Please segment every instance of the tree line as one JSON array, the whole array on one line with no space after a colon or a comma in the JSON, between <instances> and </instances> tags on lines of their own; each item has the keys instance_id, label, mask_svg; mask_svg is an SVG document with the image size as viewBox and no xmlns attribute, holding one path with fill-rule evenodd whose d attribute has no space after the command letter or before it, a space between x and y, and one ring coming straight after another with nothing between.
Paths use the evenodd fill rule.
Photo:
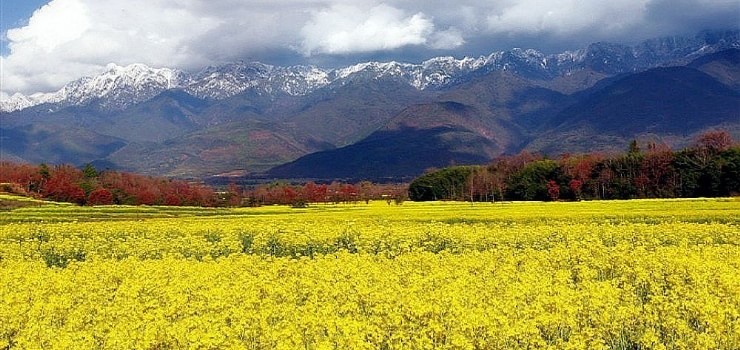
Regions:
<instances>
[{"instance_id":1,"label":"tree line","mask_svg":"<svg viewBox=\"0 0 740 350\"><path fill-rule=\"evenodd\" d=\"M74 203L81 205L153 205L176 206L228 206L232 207L280 204L302 207L314 203L351 203L368 202L372 200L383 200L389 203L401 204L407 198L407 186L403 184L376 184L366 181L355 184L336 182L321 184L310 182L303 184L292 184L284 182L277 182L247 187L240 187L233 183L224 189L215 189L204 184L174 179L147 176L108 170L100 172L89 164L80 169L70 165L59 165L49 166L45 164L36 165L7 162L0 162L0 191L56 201Z\"/></svg>"},{"instance_id":2,"label":"tree line","mask_svg":"<svg viewBox=\"0 0 740 350\"><path fill-rule=\"evenodd\" d=\"M80 169L70 165L59 165L49 166L45 164L36 165L7 162L0 162L0 177L1 191L61 202L75 203L81 205L110 205L114 204L129 205L212 206L217 204L215 192L209 187L205 185L178 180L152 177L122 172L110 171L99 172L89 164Z\"/></svg>"},{"instance_id":3,"label":"tree line","mask_svg":"<svg viewBox=\"0 0 740 350\"><path fill-rule=\"evenodd\" d=\"M292 184L284 182L275 182L247 188L241 188L233 184L230 185L226 193L228 203L232 206L256 206L277 204L288 205L295 207L303 207L313 203L330 203L334 204L345 203L357 204L363 202L367 204L373 200L381 200L391 204L402 204L407 198L407 192L408 188L406 184L378 184L368 181L364 181L354 184L335 181L330 183L322 183L308 182L304 184Z\"/></svg>"},{"instance_id":4,"label":"tree line","mask_svg":"<svg viewBox=\"0 0 740 350\"><path fill-rule=\"evenodd\" d=\"M663 144L650 143L643 145L634 140L624 153L609 153L565 154L555 159L549 159L540 155L525 152L512 156L500 157L487 166L460 166L431 171L414 180L409 187L409 198L415 201L444 200L488 201L511 200L567 200L700 197L734 196L740 194L740 147L726 131L711 131L701 135L690 147L675 151Z\"/></svg>"}]
</instances>

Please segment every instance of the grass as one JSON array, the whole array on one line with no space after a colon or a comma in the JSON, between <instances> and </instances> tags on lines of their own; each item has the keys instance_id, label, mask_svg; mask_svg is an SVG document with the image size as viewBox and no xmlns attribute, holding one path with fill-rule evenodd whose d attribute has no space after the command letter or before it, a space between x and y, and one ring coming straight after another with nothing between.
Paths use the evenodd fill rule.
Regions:
<instances>
[{"instance_id":1,"label":"grass","mask_svg":"<svg viewBox=\"0 0 740 350\"><path fill-rule=\"evenodd\" d=\"M271 206L256 208L223 208L107 206L84 207L2 196L3 201L33 204L20 206L0 214L0 294L0 348L99 348L122 349L208 348L495 349L529 348L616 349L738 349L737 315L740 308L740 200L733 199L650 200L552 203L532 202L490 203L431 202L391 205L381 202L341 205L314 204L306 208Z\"/></svg>"},{"instance_id":2,"label":"grass","mask_svg":"<svg viewBox=\"0 0 740 350\"><path fill-rule=\"evenodd\" d=\"M702 223L710 221L728 223L737 223L740 216L740 198L657 199L605 201L559 202L507 202L485 203L435 202L407 202L402 205L388 205L383 201L376 201L369 204L312 204L305 208L291 208L287 206L266 206L254 208L218 208L114 205L109 206L82 207L71 204L37 200L31 198L5 194L0 194L0 211L4 211L0 224L19 222L66 222L116 220L140 220L160 218L209 218L270 216L288 220L294 216L309 216L316 218L351 220L358 218L376 218L381 220L434 221L451 224L462 223L513 223L524 224L534 222L584 220L602 222L622 222L649 223L665 221L676 221Z\"/></svg>"}]
</instances>

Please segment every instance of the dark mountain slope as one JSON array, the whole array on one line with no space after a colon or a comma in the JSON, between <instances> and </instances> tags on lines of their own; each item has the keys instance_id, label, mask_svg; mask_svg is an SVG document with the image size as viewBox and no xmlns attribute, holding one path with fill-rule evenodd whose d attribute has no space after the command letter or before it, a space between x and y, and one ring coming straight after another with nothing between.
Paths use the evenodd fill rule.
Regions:
<instances>
[{"instance_id":1,"label":"dark mountain slope","mask_svg":"<svg viewBox=\"0 0 740 350\"><path fill-rule=\"evenodd\" d=\"M404 83L386 78L387 79L354 81L342 86L331 86L320 90L300 100L300 110L287 110L279 111L277 116L288 127L313 139L334 145L338 147L354 143L366 137L373 132L383 127L390 119L409 106L434 100L434 94L430 92L420 91Z\"/></svg>"},{"instance_id":2,"label":"dark mountain slope","mask_svg":"<svg viewBox=\"0 0 740 350\"><path fill-rule=\"evenodd\" d=\"M688 67L694 68L703 72L713 77L719 81L729 86L737 91L740 91L740 49L730 49L707 55L697 59L690 63Z\"/></svg>"},{"instance_id":3,"label":"dark mountain slope","mask_svg":"<svg viewBox=\"0 0 740 350\"><path fill-rule=\"evenodd\" d=\"M268 172L268 176L282 178L312 178L327 179L336 178L369 179L374 180L417 176L427 168L448 166L455 164L478 164L487 162L493 155L500 154L505 146L498 143L496 133L490 128L481 113L472 107L454 102L440 102L409 107L391 120L383 129L354 144L341 148L310 154L290 163L273 168ZM502 128L502 138L508 141L508 131Z\"/></svg>"},{"instance_id":4,"label":"dark mountain slope","mask_svg":"<svg viewBox=\"0 0 740 350\"><path fill-rule=\"evenodd\" d=\"M439 99L458 102L467 105L474 106L485 113L490 121L506 121L519 125L523 132L527 130L533 125L541 125L541 119L552 115L570 102L566 95L549 89L542 86L542 81L529 80L510 72L505 71L501 72L494 72L459 85L454 89L443 94Z\"/></svg>"},{"instance_id":5,"label":"dark mountain slope","mask_svg":"<svg viewBox=\"0 0 740 350\"><path fill-rule=\"evenodd\" d=\"M374 180L410 178L421 174L425 168L440 167L458 164L479 164L487 162L490 158L483 156L480 148L496 147L491 142L468 130L449 126L441 126L427 129L402 129L391 131L378 131L358 143L334 150L319 152L302 157L295 161L271 169L268 173L269 177L284 178L335 179L340 178L356 180L367 179Z\"/></svg>"},{"instance_id":6,"label":"dark mountain slope","mask_svg":"<svg viewBox=\"0 0 740 350\"><path fill-rule=\"evenodd\" d=\"M4 159L8 153L8 158L34 163L66 163L79 165L103 158L127 144L122 139L100 134L84 128L58 128L54 126L47 126L40 124L34 124L11 129L0 128L0 138L2 138L2 150Z\"/></svg>"},{"instance_id":7,"label":"dark mountain slope","mask_svg":"<svg viewBox=\"0 0 740 350\"><path fill-rule=\"evenodd\" d=\"M296 159L307 154L357 142L380 128L408 104L429 99L428 94L392 81L376 80L368 82L358 82L322 90L304 97L283 96L269 103L252 92L233 97L224 102L209 107L197 117L201 128L163 142L137 142L110 156L109 160L126 169L135 169L139 172L150 174L166 174L172 176L197 176L218 174L235 170L245 172L262 172L270 168Z\"/></svg>"},{"instance_id":8,"label":"dark mountain slope","mask_svg":"<svg viewBox=\"0 0 740 350\"><path fill-rule=\"evenodd\" d=\"M133 142L161 142L184 135L199 128L200 122L198 116L207 106L206 102L179 90L169 90L144 103L140 104L102 120L92 125L94 129L101 133L117 137Z\"/></svg>"},{"instance_id":9,"label":"dark mountain slope","mask_svg":"<svg viewBox=\"0 0 740 350\"><path fill-rule=\"evenodd\" d=\"M279 124L256 121L226 123L191 133L179 138L160 143L132 143L112 155L107 159L125 169L135 169L139 172L147 174L166 174L179 177L193 177L218 174L235 171L240 172L259 172L295 159L308 153L320 150L319 144L307 145L296 140L289 130L281 129Z\"/></svg>"},{"instance_id":10,"label":"dark mountain slope","mask_svg":"<svg viewBox=\"0 0 740 350\"><path fill-rule=\"evenodd\" d=\"M0 119L7 142L3 142L3 152L11 153L29 162L68 163L77 165L104 159L131 143L143 143L160 142L186 134L198 128L196 116L205 106L205 102L180 91L167 91L150 100L120 112L105 112L95 106L71 107L60 110L52 115L27 111L2 115ZM112 168L117 167L113 164L106 163Z\"/></svg>"},{"instance_id":11,"label":"dark mountain slope","mask_svg":"<svg viewBox=\"0 0 740 350\"><path fill-rule=\"evenodd\" d=\"M608 86L604 87L558 114L544 126L545 133L529 144L526 148L555 154L564 152L583 151L601 149L620 149L632 139L641 135L652 135L670 143L679 143L694 133L713 127L729 124L737 124L740 120L740 94L705 73L686 67L671 67L654 69L622 78Z\"/></svg>"}]
</instances>

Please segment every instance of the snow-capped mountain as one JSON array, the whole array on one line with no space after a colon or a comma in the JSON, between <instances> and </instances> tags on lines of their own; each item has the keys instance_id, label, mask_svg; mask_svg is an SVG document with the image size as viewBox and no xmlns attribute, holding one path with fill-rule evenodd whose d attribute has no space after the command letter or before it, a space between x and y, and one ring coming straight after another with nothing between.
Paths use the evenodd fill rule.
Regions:
<instances>
[{"instance_id":1,"label":"snow-capped mountain","mask_svg":"<svg viewBox=\"0 0 740 350\"><path fill-rule=\"evenodd\" d=\"M106 71L97 76L82 78L66 85L57 92L26 95L17 93L0 102L0 112L12 112L47 103L52 112L68 106L84 106L96 101L102 110L120 110L149 99L168 89L181 89L194 96L208 100L222 100L251 90L258 94L302 96L332 84L343 85L352 81L393 78L420 89L442 86L456 77L478 68L485 63L485 58L474 59L466 58L460 60L449 57L433 58L421 64L368 62L333 70L324 69L313 66L299 66L279 67L256 62L239 62L207 67L199 73L193 74L170 68L152 68L142 64L135 64L127 66L109 65Z\"/></svg>"},{"instance_id":2,"label":"snow-capped mountain","mask_svg":"<svg viewBox=\"0 0 740 350\"><path fill-rule=\"evenodd\" d=\"M325 87L340 86L353 82L387 79L410 85L420 90L441 88L473 76L496 71L511 71L528 78L549 79L583 69L590 69L608 74L634 72L733 47L740 47L740 30L716 33L705 33L692 37L671 37L649 40L635 46L604 43L595 43L584 49L548 55L533 49L513 49L475 58L436 57L418 64L394 62L366 62L336 69L325 69L313 66L299 66L279 67L256 62L240 62L208 67L195 74L168 68L152 68L142 64L134 64L124 67L112 64L101 74L71 82L57 92L26 95L17 93L0 102L0 112L11 112L46 104L51 112L70 106L84 106L95 102L101 110L121 110L149 99L169 89L181 89L198 98L209 100L221 100L249 91L262 95L274 96L281 94L296 96L306 95Z\"/></svg>"},{"instance_id":3,"label":"snow-capped mountain","mask_svg":"<svg viewBox=\"0 0 740 350\"><path fill-rule=\"evenodd\" d=\"M273 70L272 66L259 63L243 64L245 63L233 63L220 66L214 66L208 67L194 77L192 83L188 86L184 87L187 92L200 98L217 100L226 98L243 92L248 89L257 87L260 82L268 78Z\"/></svg>"},{"instance_id":4,"label":"snow-capped mountain","mask_svg":"<svg viewBox=\"0 0 740 350\"><path fill-rule=\"evenodd\" d=\"M20 93L16 93L5 100L0 101L0 112L10 112L15 111L22 110L26 108L45 103L51 103L54 94L47 94L39 93L28 96L24 95Z\"/></svg>"},{"instance_id":5,"label":"snow-capped mountain","mask_svg":"<svg viewBox=\"0 0 740 350\"><path fill-rule=\"evenodd\" d=\"M487 57L482 56L478 58L470 58L456 59L452 57L436 57L418 64L401 63L397 62L366 62L335 70L329 75L340 84L355 81L379 79L393 79L412 86L420 90L443 87L454 79L476 70L485 65L488 61Z\"/></svg>"},{"instance_id":6,"label":"snow-capped mountain","mask_svg":"<svg viewBox=\"0 0 740 350\"><path fill-rule=\"evenodd\" d=\"M134 64L124 67L113 64L109 64L103 73L93 77L85 77L70 83L54 93L39 93L28 96L20 94L14 94L9 100L0 102L0 111L9 112L43 104L49 104L49 110L55 111L68 106L78 106L87 105L94 101L99 101L101 109L110 110L121 110L133 105L147 100L166 90L189 84L189 76L184 72L174 69L165 68L155 69L142 64Z\"/></svg>"},{"instance_id":7,"label":"snow-capped mountain","mask_svg":"<svg viewBox=\"0 0 740 350\"><path fill-rule=\"evenodd\" d=\"M279 67L256 62L248 63L239 62L218 66L210 66L194 76L192 82L188 85L182 87L189 93L202 99L218 100L226 98L251 90L264 94L284 93L295 96L304 95L329 84L329 72L313 66L301 66Z\"/></svg>"},{"instance_id":8,"label":"snow-capped mountain","mask_svg":"<svg viewBox=\"0 0 740 350\"><path fill-rule=\"evenodd\" d=\"M241 171L255 174L306 156L299 164L311 174L325 168L330 176L341 176L341 169L352 169L348 174L418 170L450 164L467 164L473 156L479 163L505 152L541 151L553 154L620 147L648 132L651 140L667 140L672 145L683 145L705 130L722 127L739 136L737 63L740 52L740 31L650 40L634 46L597 42L579 50L550 54L530 49L512 49L478 57L437 57L421 62L366 62L330 69L312 66L277 66L254 62L236 62L208 67L196 72L139 65L101 67L100 74L74 81L54 93L23 95L2 93L0 120L2 151L0 158L32 163L94 164L101 168L122 169L155 175L195 177Z\"/></svg>"}]
</instances>

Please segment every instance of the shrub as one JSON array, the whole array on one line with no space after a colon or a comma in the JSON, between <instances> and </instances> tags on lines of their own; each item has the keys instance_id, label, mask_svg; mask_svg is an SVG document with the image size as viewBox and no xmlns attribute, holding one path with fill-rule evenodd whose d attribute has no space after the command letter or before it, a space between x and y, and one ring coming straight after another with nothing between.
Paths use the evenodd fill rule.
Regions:
<instances>
[{"instance_id":1,"label":"shrub","mask_svg":"<svg viewBox=\"0 0 740 350\"><path fill-rule=\"evenodd\" d=\"M87 201L87 205L112 205L114 202L114 198L112 193L108 190L103 188L98 189L94 190L89 194Z\"/></svg>"}]
</instances>

